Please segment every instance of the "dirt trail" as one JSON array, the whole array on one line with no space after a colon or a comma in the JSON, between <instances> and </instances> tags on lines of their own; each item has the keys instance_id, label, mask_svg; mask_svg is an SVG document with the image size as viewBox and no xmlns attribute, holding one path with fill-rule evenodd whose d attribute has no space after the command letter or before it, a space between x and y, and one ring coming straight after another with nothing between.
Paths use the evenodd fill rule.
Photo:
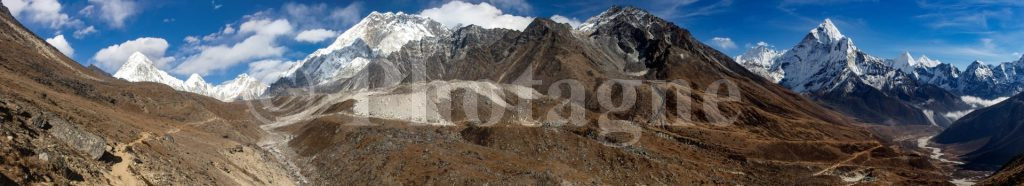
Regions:
<instances>
[{"instance_id":1,"label":"dirt trail","mask_svg":"<svg viewBox=\"0 0 1024 186\"><path fill-rule=\"evenodd\" d=\"M140 137L127 144L117 144L114 150L113 155L121 158L121 161L111 166L111 172L106 176L112 185L124 185L128 186L143 185L147 185L137 175L132 169L131 166L135 161L134 150L130 150L134 152L129 152L129 148L141 144L146 141L153 139L154 134L147 132L140 133ZM219 120L220 118L215 117L204 121L188 123L187 125L198 125L208 123ZM165 132L164 135L177 133L181 131L181 128L173 127Z\"/></svg>"},{"instance_id":2,"label":"dirt trail","mask_svg":"<svg viewBox=\"0 0 1024 186\"><path fill-rule=\"evenodd\" d=\"M151 139L153 135L147 132L142 133L140 133L140 137L133 141L127 144L118 144L113 153L116 156L121 158L120 162L114 164L111 168L111 172L106 176L112 185L123 185L127 186L146 185L131 169L130 165L136 161L133 153L128 152L128 148L142 143L147 140Z\"/></svg>"},{"instance_id":3,"label":"dirt trail","mask_svg":"<svg viewBox=\"0 0 1024 186\"><path fill-rule=\"evenodd\" d=\"M847 163L856 159L865 154L867 154L876 149L883 147L882 145L878 145L874 147L860 152L858 152L853 154L848 158L844 160L838 162L812 175L817 176L818 176L841 166Z\"/></svg>"}]
</instances>

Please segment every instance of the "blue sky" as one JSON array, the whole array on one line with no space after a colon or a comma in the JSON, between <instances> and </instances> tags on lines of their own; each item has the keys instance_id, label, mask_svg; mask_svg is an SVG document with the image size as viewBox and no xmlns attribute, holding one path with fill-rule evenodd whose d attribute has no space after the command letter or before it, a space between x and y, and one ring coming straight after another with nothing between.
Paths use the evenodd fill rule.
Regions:
<instances>
[{"instance_id":1,"label":"blue sky","mask_svg":"<svg viewBox=\"0 0 1024 186\"><path fill-rule=\"evenodd\" d=\"M454 3L440 0L356 1L207 1L111 0L1 0L15 13L17 18L38 35L70 53L72 58L85 65L94 64L113 72L132 51L142 51L155 61L159 67L184 80L190 73L199 73L212 83L230 80L240 73L249 73L266 81L273 80L275 74L315 50L330 44L336 36L372 11L418 13L426 9L444 7ZM481 17L473 14L496 8L496 14L525 18L558 16L564 20L584 21L613 5L631 5L640 7L690 30L696 37L731 55L738 55L755 43L763 41L780 49L789 49L810 30L826 18L831 18L845 35L852 38L861 50L882 58L893 58L903 51L910 51L915 57L925 54L932 58L962 67L976 59L991 63L1018 60L1024 48L1024 21L1014 19L1024 17L1024 1L1014 0L939 1L935 0L903 0L897 1L863 0L669 0L558 2L522 0L488 0L486 6L478 0L468 2L474 12L448 15L453 11L442 11L436 16ZM507 24L501 21L452 19L456 22ZM506 23L516 28L514 21Z\"/></svg>"}]
</instances>

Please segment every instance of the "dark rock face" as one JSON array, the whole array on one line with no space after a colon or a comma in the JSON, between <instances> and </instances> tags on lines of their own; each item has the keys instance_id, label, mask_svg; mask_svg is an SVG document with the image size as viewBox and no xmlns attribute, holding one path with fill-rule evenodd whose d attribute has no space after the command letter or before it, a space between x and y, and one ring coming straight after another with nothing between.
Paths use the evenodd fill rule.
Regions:
<instances>
[{"instance_id":1,"label":"dark rock face","mask_svg":"<svg viewBox=\"0 0 1024 186\"><path fill-rule=\"evenodd\" d=\"M98 160L103 155L106 148L106 141L102 138L94 134L79 129L74 125L63 119L52 116L43 116L43 122L52 127L52 129L47 129L48 132L56 138L62 141L90 157L94 160Z\"/></svg>"},{"instance_id":2,"label":"dark rock face","mask_svg":"<svg viewBox=\"0 0 1024 186\"><path fill-rule=\"evenodd\" d=\"M1024 152L1024 138L1019 137L1024 135L1024 97L1024 93L990 107L978 110L966 115L933 139L937 143L952 145L974 143L981 139L980 146L966 147L976 149L963 156L966 163L965 168L977 170L995 170Z\"/></svg>"}]
</instances>

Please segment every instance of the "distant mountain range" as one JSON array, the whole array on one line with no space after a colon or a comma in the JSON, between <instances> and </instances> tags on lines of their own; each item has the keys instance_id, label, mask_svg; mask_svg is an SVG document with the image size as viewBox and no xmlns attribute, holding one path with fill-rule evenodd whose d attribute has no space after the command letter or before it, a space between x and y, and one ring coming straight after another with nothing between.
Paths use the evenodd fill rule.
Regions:
<instances>
[{"instance_id":1,"label":"distant mountain range","mask_svg":"<svg viewBox=\"0 0 1024 186\"><path fill-rule=\"evenodd\" d=\"M947 126L957 119L959 113L969 112L977 107L967 103L957 94L930 82L946 82L952 80L938 79L942 77L956 77L960 74L954 68L948 72L956 74L944 74L942 69L951 67L923 56L916 60L907 53L895 60L887 60L872 56L859 50L850 38L842 34L831 20L827 19L809 32L802 41L789 50L777 51L764 44L759 45L734 59L750 71L774 82L806 95L829 107L869 123L897 125L928 125Z\"/></svg>"},{"instance_id":2,"label":"distant mountain range","mask_svg":"<svg viewBox=\"0 0 1024 186\"><path fill-rule=\"evenodd\" d=\"M818 83L839 83L827 81L815 81L815 78L829 78L828 73L818 74L819 72L838 71L847 65L841 63L850 62L849 69L867 83L879 89L885 84L891 82L897 76L906 76L919 83L935 85L955 94L991 100L1010 97L1024 90L1024 55L1017 61L989 64L978 61L973 62L963 71L953 65L932 59L924 55L916 59L908 52L903 53L895 59L882 59L862 53L853 45L852 40L840 33L830 20L826 20L817 28L813 29L807 38L790 50L778 51L763 43L755 46L742 55L735 57L737 61L759 75L791 87L800 92L812 92L819 89ZM838 65L838 69L823 68L819 65ZM899 71L904 75L897 75L895 71ZM812 63L799 63L799 61L806 61ZM783 81L783 77L788 77L788 81ZM813 82L807 85L801 83ZM822 47L836 47L826 49Z\"/></svg>"},{"instance_id":3,"label":"distant mountain range","mask_svg":"<svg viewBox=\"0 0 1024 186\"><path fill-rule=\"evenodd\" d=\"M157 68L149 58L140 52L134 52L122 66L112 77L123 79L132 82L152 82L165 84L176 90L195 93L215 98L226 102L259 98L268 86L244 73L232 80L227 81L219 85L213 85L206 82L202 77L197 74L193 74L185 81L180 80Z\"/></svg>"}]
</instances>

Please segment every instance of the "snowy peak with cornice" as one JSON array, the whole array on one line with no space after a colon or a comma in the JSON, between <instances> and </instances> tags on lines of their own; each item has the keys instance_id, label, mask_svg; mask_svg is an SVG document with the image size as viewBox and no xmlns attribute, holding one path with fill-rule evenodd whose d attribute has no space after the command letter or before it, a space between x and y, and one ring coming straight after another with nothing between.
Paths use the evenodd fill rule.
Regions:
<instances>
[{"instance_id":1,"label":"snowy peak with cornice","mask_svg":"<svg viewBox=\"0 0 1024 186\"><path fill-rule=\"evenodd\" d=\"M167 85L176 90L194 93L215 98L227 102L238 100L245 100L259 98L268 86L244 74L235 79L218 86L214 86L208 83L199 74L191 74L187 81L182 81L155 67L150 59L142 53L134 52L121 68L115 73L114 77L126 80L132 82L153 82Z\"/></svg>"},{"instance_id":2,"label":"snowy peak with cornice","mask_svg":"<svg viewBox=\"0 0 1024 186\"><path fill-rule=\"evenodd\" d=\"M737 62L752 72L758 75L766 78L773 82L777 82L782 79L782 74L771 70L771 68L775 62L784 52L773 49L773 47L763 42L759 42L756 46L751 48L743 54L735 57L736 62Z\"/></svg>"},{"instance_id":3,"label":"snowy peak with cornice","mask_svg":"<svg viewBox=\"0 0 1024 186\"><path fill-rule=\"evenodd\" d=\"M284 73L281 79L274 83L276 85L292 87L299 86L319 86L346 79L365 68L371 60L383 58L401 49L407 43L433 37L447 37L454 31L444 25L427 17L399 12L395 13L390 12L382 13L374 11L368 15L358 23L339 35L333 43L324 48L319 49Z\"/></svg>"},{"instance_id":4,"label":"snowy peak with cornice","mask_svg":"<svg viewBox=\"0 0 1024 186\"><path fill-rule=\"evenodd\" d=\"M967 67L963 73L965 77L974 78L978 80L990 81L994 81L994 74L992 69L989 65L985 65L984 62L978 61L976 60Z\"/></svg>"},{"instance_id":5,"label":"snowy peak with cornice","mask_svg":"<svg viewBox=\"0 0 1024 186\"><path fill-rule=\"evenodd\" d=\"M614 6L597 16L590 18L582 24L580 25L579 30L587 33L596 31L601 25L607 25L610 23L618 22L627 23L637 28L646 28L650 27L650 19L657 18L644 10L638 8L627 6ZM617 19L623 19L626 21L614 21Z\"/></svg>"},{"instance_id":6,"label":"snowy peak with cornice","mask_svg":"<svg viewBox=\"0 0 1024 186\"><path fill-rule=\"evenodd\" d=\"M899 70L901 70L906 73L911 73L913 72L915 68L919 66L918 62L913 58L909 52L903 52L901 55L894 60L893 59L889 65L889 66Z\"/></svg>"},{"instance_id":7,"label":"snowy peak with cornice","mask_svg":"<svg viewBox=\"0 0 1024 186\"><path fill-rule=\"evenodd\" d=\"M113 76L113 77L127 80L133 82L153 82L165 84L177 90L182 90L184 89L182 81L170 75L166 72L157 68L147 56L139 52L134 52L122 66Z\"/></svg>"},{"instance_id":8,"label":"snowy peak with cornice","mask_svg":"<svg viewBox=\"0 0 1024 186\"><path fill-rule=\"evenodd\" d=\"M214 88L218 98L222 100L247 100L259 98L266 90L269 86L251 77L247 74L243 73L238 76L234 79L223 83L215 87Z\"/></svg>"},{"instance_id":9,"label":"snowy peak with cornice","mask_svg":"<svg viewBox=\"0 0 1024 186\"><path fill-rule=\"evenodd\" d=\"M815 39L820 43L830 43L841 42L845 37L834 24L830 19L825 19L824 22L814 29L810 31L809 36L811 36Z\"/></svg>"},{"instance_id":10,"label":"snowy peak with cornice","mask_svg":"<svg viewBox=\"0 0 1024 186\"><path fill-rule=\"evenodd\" d=\"M779 83L798 92L812 92L835 88L842 83L837 81L847 81L853 78L840 76L852 75L861 75L866 71L862 68L876 68L881 65L881 60L859 52L854 45L851 39L844 36L833 23L830 19L826 20L808 33L801 42L783 54L772 69L783 75ZM876 70L868 70L873 73ZM877 87L881 85L871 84Z\"/></svg>"},{"instance_id":11,"label":"snowy peak with cornice","mask_svg":"<svg viewBox=\"0 0 1024 186\"><path fill-rule=\"evenodd\" d=\"M934 60L925 55L923 55L916 60L919 65L919 66L928 67L934 67L938 66L943 63L942 62L938 60Z\"/></svg>"},{"instance_id":12,"label":"snowy peak with cornice","mask_svg":"<svg viewBox=\"0 0 1024 186\"><path fill-rule=\"evenodd\" d=\"M382 13L374 11L358 23L343 33L330 45L325 48L316 51L310 56L318 56L325 55L349 46L361 40L375 52L381 55L386 55L399 50L406 43L428 37L444 36L450 34L452 31L440 23L423 16L411 14L406 14L402 12L394 13L390 12Z\"/></svg>"}]
</instances>

